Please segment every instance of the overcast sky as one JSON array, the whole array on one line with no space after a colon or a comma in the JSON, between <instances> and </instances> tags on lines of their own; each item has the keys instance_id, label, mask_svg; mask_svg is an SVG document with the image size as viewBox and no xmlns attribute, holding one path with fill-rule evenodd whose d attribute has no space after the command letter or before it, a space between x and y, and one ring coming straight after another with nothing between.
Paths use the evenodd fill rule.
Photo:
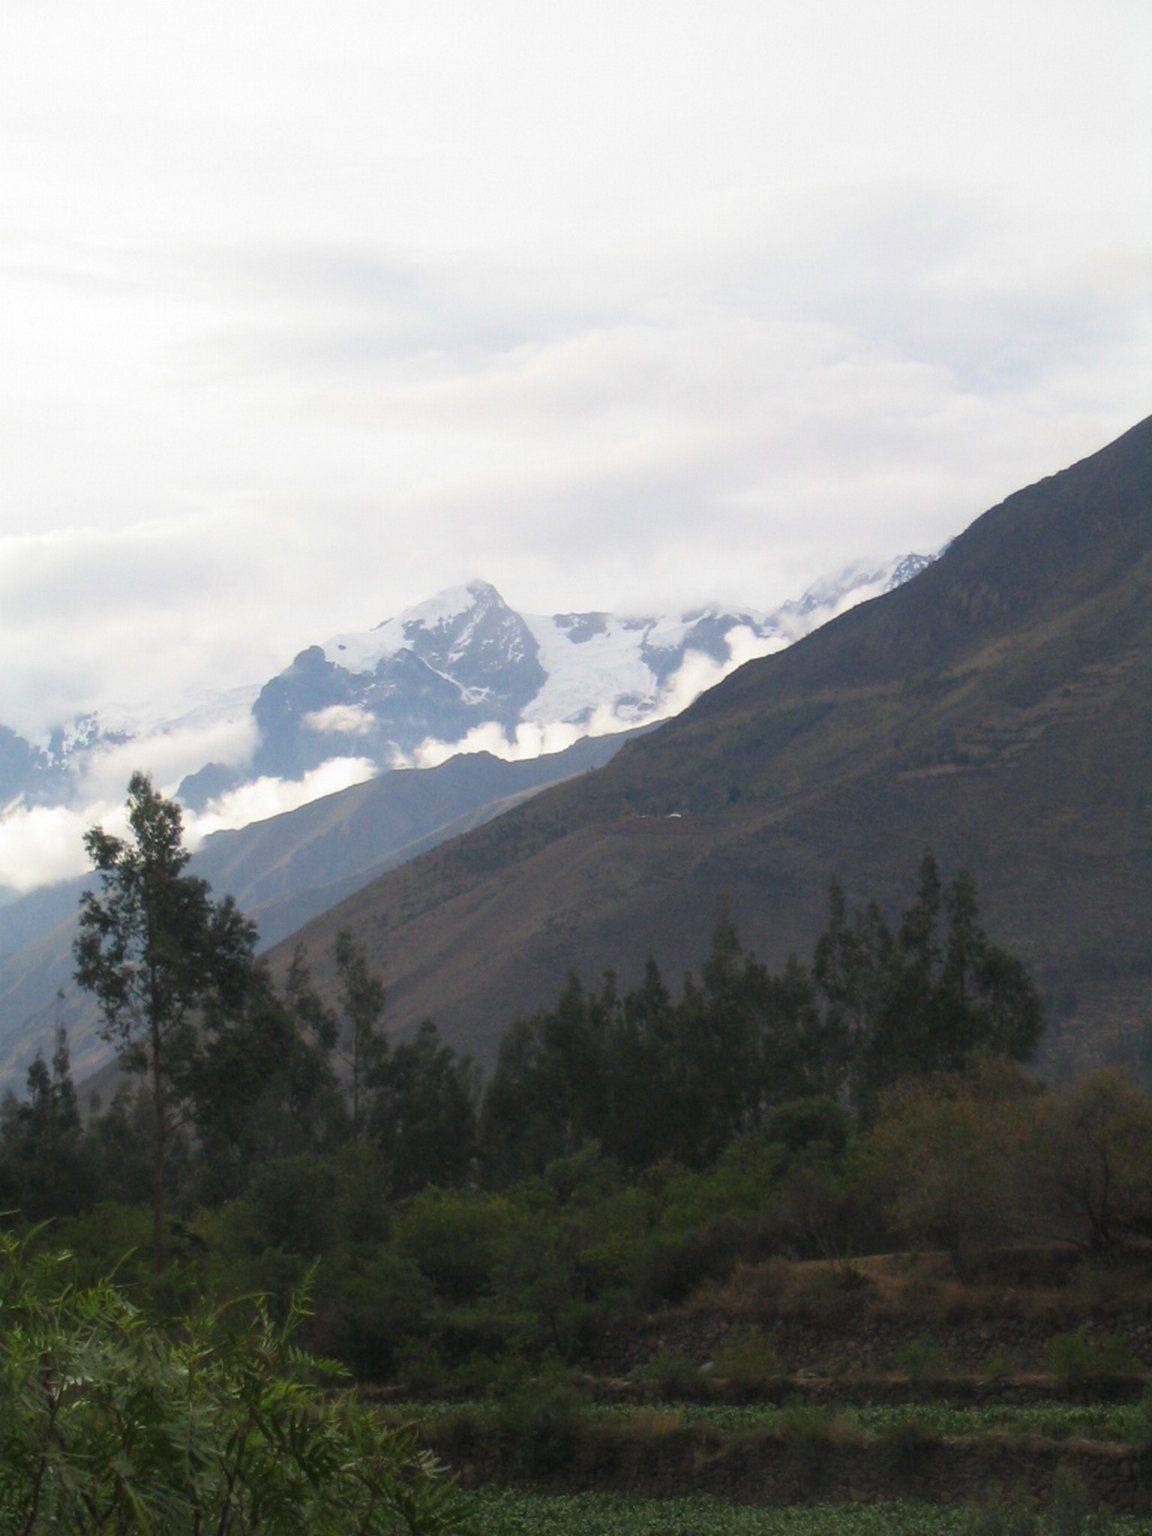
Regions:
<instances>
[{"instance_id":1,"label":"overcast sky","mask_svg":"<svg viewBox=\"0 0 1152 1536\"><path fill-rule=\"evenodd\" d=\"M481 574L528 611L666 606L713 597L767 607L856 556L933 547L1014 488L1090 452L1152 410L1152 128L1148 88L1152 11L1146 0L655 0L180 0L2 0L0 36L0 720L31 727L95 699L262 680L308 641L371 624L443 586Z\"/></svg>"}]
</instances>

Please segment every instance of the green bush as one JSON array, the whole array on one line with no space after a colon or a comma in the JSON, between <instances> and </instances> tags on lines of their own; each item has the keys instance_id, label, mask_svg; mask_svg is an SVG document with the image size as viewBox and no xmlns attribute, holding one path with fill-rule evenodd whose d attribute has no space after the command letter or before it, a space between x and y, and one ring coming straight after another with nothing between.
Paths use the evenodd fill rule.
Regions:
<instances>
[{"instance_id":1,"label":"green bush","mask_svg":"<svg viewBox=\"0 0 1152 1536\"><path fill-rule=\"evenodd\" d=\"M639 1374L639 1379L648 1396L661 1399L691 1398L699 1392L702 1381L700 1369L692 1359L679 1351L662 1349L643 1366Z\"/></svg>"},{"instance_id":2,"label":"green bush","mask_svg":"<svg viewBox=\"0 0 1152 1536\"><path fill-rule=\"evenodd\" d=\"M787 1448L789 1459L799 1481L807 1492L818 1487L825 1473L840 1422L828 1410L817 1407L799 1407L783 1413L778 1422L777 1432Z\"/></svg>"},{"instance_id":3,"label":"green bush","mask_svg":"<svg viewBox=\"0 0 1152 1536\"><path fill-rule=\"evenodd\" d=\"M1108 1515L1099 1509L1099 1500L1093 1497L1082 1475L1072 1466L1062 1464L1057 1469L1054 1477L1051 1503L1046 1523L1051 1536L1096 1536L1105 1532L1113 1525Z\"/></svg>"},{"instance_id":4,"label":"green bush","mask_svg":"<svg viewBox=\"0 0 1152 1536\"><path fill-rule=\"evenodd\" d=\"M903 1347L899 1355L899 1363L912 1383L925 1384L941 1376L944 1370L943 1352L938 1344L927 1335L922 1335Z\"/></svg>"},{"instance_id":5,"label":"green bush","mask_svg":"<svg viewBox=\"0 0 1152 1536\"><path fill-rule=\"evenodd\" d=\"M1020 1495L1007 1495L996 1489L982 1502L967 1511L961 1536L1042 1536L1042 1526L1031 1501Z\"/></svg>"},{"instance_id":6,"label":"green bush","mask_svg":"<svg viewBox=\"0 0 1152 1536\"><path fill-rule=\"evenodd\" d=\"M714 1355L714 1371L716 1377L738 1391L762 1391L785 1377L786 1370L769 1335L757 1330L744 1329L733 1331Z\"/></svg>"},{"instance_id":7,"label":"green bush","mask_svg":"<svg viewBox=\"0 0 1152 1536\"><path fill-rule=\"evenodd\" d=\"M0 1235L0 1528L33 1536L84 1536L103 1530L142 1536L190 1536L205 1530L232 1536L258 1528L268 1536L335 1536L368 1529L379 1535L466 1531L467 1505L411 1435L395 1430L353 1395L319 1396L314 1383L340 1374L338 1366L301 1354L292 1341L302 1310L295 1306L283 1326L275 1324L259 1302L189 1318L178 1330L160 1331L111 1283L77 1284L66 1253L31 1255L28 1244L11 1235Z\"/></svg>"},{"instance_id":8,"label":"green bush","mask_svg":"<svg viewBox=\"0 0 1152 1536\"><path fill-rule=\"evenodd\" d=\"M509 1471L521 1476L545 1476L569 1468L589 1423L588 1404L566 1371L555 1369L527 1378L522 1385L499 1399L494 1421Z\"/></svg>"},{"instance_id":9,"label":"green bush","mask_svg":"<svg viewBox=\"0 0 1152 1536\"><path fill-rule=\"evenodd\" d=\"M1125 1374L1133 1369L1134 1362L1131 1350L1125 1342L1112 1335L1092 1333L1083 1327L1056 1336L1051 1340L1050 1348L1054 1374L1066 1390L1074 1389L1097 1378Z\"/></svg>"},{"instance_id":10,"label":"green bush","mask_svg":"<svg viewBox=\"0 0 1152 1536\"><path fill-rule=\"evenodd\" d=\"M993 1350L986 1357L983 1368L983 1373L987 1380L997 1383L1005 1383L1013 1377L1013 1369L1012 1362L1002 1350Z\"/></svg>"},{"instance_id":11,"label":"green bush","mask_svg":"<svg viewBox=\"0 0 1152 1536\"><path fill-rule=\"evenodd\" d=\"M894 1474L904 1476L923 1467L927 1451L940 1445L940 1437L922 1417L903 1418L885 1428L881 1435L887 1460Z\"/></svg>"}]
</instances>

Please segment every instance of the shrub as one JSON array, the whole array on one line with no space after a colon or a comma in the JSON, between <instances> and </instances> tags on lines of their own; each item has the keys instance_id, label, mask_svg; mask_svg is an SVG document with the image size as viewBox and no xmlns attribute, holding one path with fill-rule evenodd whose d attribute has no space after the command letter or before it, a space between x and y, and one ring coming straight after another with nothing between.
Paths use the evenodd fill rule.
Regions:
<instances>
[{"instance_id":1,"label":"shrub","mask_svg":"<svg viewBox=\"0 0 1152 1536\"><path fill-rule=\"evenodd\" d=\"M1055 1471L1051 1504L1046 1523L1050 1536L1095 1536L1108 1530L1112 1524L1110 1518L1099 1510L1099 1501L1093 1497L1082 1475L1072 1466L1063 1463Z\"/></svg>"},{"instance_id":2,"label":"shrub","mask_svg":"<svg viewBox=\"0 0 1152 1536\"><path fill-rule=\"evenodd\" d=\"M1054 1373L1065 1390L1072 1390L1100 1377L1127 1373L1133 1366L1133 1356L1126 1343L1112 1335L1092 1333L1083 1327L1055 1336L1050 1345Z\"/></svg>"},{"instance_id":3,"label":"shrub","mask_svg":"<svg viewBox=\"0 0 1152 1536\"><path fill-rule=\"evenodd\" d=\"M1134 1440L1140 1450L1146 1453L1152 1453L1152 1384L1146 1384L1134 1414Z\"/></svg>"},{"instance_id":4,"label":"shrub","mask_svg":"<svg viewBox=\"0 0 1152 1536\"><path fill-rule=\"evenodd\" d=\"M745 1256L752 1243L750 1232L741 1222L726 1218L703 1231L692 1230L678 1235L658 1237L640 1262L637 1289L639 1298L644 1305L655 1306L663 1303L678 1304L706 1284L725 1280L731 1275L739 1259Z\"/></svg>"},{"instance_id":5,"label":"shrub","mask_svg":"<svg viewBox=\"0 0 1152 1536\"><path fill-rule=\"evenodd\" d=\"M284 1325L275 1325L261 1303L191 1318L172 1334L158 1330L110 1283L74 1284L67 1254L29 1255L26 1243L2 1234L0 1244L0 1508L7 1529L80 1536L97 1529L183 1536L207 1529L230 1536L259 1527L268 1536L323 1536L366 1527L422 1533L464 1531L466 1508L454 1487L416 1443L350 1394L333 1400L317 1395L313 1383L340 1368L300 1353L291 1340L303 1310L296 1304Z\"/></svg>"},{"instance_id":6,"label":"shrub","mask_svg":"<svg viewBox=\"0 0 1152 1536\"><path fill-rule=\"evenodd\" d=\"M1022 1495L1006 1495L1000 1490L993 1490L985 1500L967 1511L962 1529L963 1536L1042 1536L1042 1528L1032 1502Z\"/></svg>"},{"instance_id":7,"label":"shrub","mask_svg":"<svg viewBox=\"0 0 1152 1536\"><path fill-rule=\"evenodd\" d=\"M815 1407L799 1407L783 1413L778 1422L778 1432L787 1449L789 1461L803 1487L808 1491L818 1486L824 1475L838 1428L838 1422L828 1410Z\"/></svg>"},{"instance_id":8,"label":"shrub","mask_svg":"<svg viewBox=\"0 0 1152 1536\"><path fill-rule=\"evenodd\" d=\"M984 1375L990 1382L1003 1383L1011 1379L1013 1374L1012 1364L1006 1354L998 1350L993 1350L985 1359L983 1370Z\"/></svg>"},{"instance_id":9,"label":"shrub","mask_svg":"<svg viewBox=\"0 0 1152 1536\"><path fill-rule=\"evenodd\" d=\"M733 1331L715 1353L713 1364L716 1377L738 1390L762 1390L781 1380L786 1373L771 1337L763 1332L749 1329Z\"/></svg>"},{"instance_id":10,"label":"shrub","mask_svg":"<svg viewBox=\"0 0 1152 1536\"><path fill-rule=\"evenodd\" d=\"M568 1374L562 1371L554 1371L532 1378L500 1400L495 1422L508 1469L515 1475L544 1476L564 1470L570 1466L588 1427L588 1405Z\"/></svg>"},{"instance_id":11,"label":"shrub","mask_svg":"<svg viewBox=\"0 0 1152 1536\"><path fill-rule=\"evenodd\" d=\"M940 1444L939 1436L922 1420L915 1418L899 1420L886 1428L882 1435L887 1460L893 1472L900 1477L922 1468L927 1450Z\"/></svg>"},{"instance_id":12,"label":"shrub","mask_svg":"<svg viewBox=\"0 0 1152 1536\"><path fill-rule=\"evenodd\" d=\"M943 1353L939 1345L928 1335L921 1335L903 1348L898 1357L900 1365L913 1383L923 1384L939 1377L943 1372L944 1366Z\"/></svg>"},{"instance_id":13,"label":"shrub","mask_svg":"<svg viewBox=\"0 0 1152 1536\"><path fill-rule=\"evenodd\" d=\"M660 1351L643 1366L639 1374L639 1379L647 1394L655 1398L670 1399L690 1397L699 1392L702 1380L699 1368L691 1358L677 1351L664 1349Z\"/></svg>"}]
</instances>

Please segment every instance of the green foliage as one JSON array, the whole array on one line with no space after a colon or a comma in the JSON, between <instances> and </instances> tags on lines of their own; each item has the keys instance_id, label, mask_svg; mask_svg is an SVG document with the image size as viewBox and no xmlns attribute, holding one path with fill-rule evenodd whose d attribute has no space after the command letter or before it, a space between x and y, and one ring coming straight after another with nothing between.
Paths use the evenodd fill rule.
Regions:
<instances>
[{"instance_id":1,"label":"green foliage","mask_svg":"<svg viewBox=\"0 0 1152 1536\"><path fill-rule=\"evenodd\" d=\"M787 1449L792 1467L806 1489L811 1490L818 1486L830 1458L834 1440L839 1427L835 1416L826 1408L804 1406L782 1410L776 1425L776 1430Z\"/></svg>"},{"instance_id":2,"label":"green foliage","mask_svg":"<svg viewBox=\"0 0 1152 1536\"><path fill-rule=\"evenodd\" d=\"M845 1045L848 1068L846 1084L854 1103L867 1111L884 1089L905 1077L960 1070L982 1052L1024 1062L1032 1058L1044 1026L1040 997L1020 961L992 941L979 924L976 886L969 872L961 869L946 889L935 858L928 852L922 862L916 895L893 933L874 903L849 916L843 890L832 885L829 926L816 948L813 965L817 987L830 1020Z\"/></svg>"},{"instance_id":3,"label":"green foliage","mask_svg":"<svg viewBox=\"0 0 1152 1536\"><path fill-rule=\"evenodd\" d=\"M0 1203L21 1211L29 1220L36 1221L57 1215L71 1215L91 1203L96 1185L94 1171L85 1157L84 1140L75 1087L72 1078L66 1032L61 1026L56 1033L55 1048L49 1065L38 1052L28 1069L24 1102L9 1093L0 1108Z\"/></svg>"},{"instance_id":4,"label":"green foliage","mask_svg":"<svg viewBox=\"0 0 1152 1536\"><path fill-rule=\"evenodd\" d=\"M938 1341L926 1334L922 1334L907 1344L899 1353L898 1364L914 1384L925 1384L944 1374L945 1364L943 1352Z\"/></svg>"},{"instance_id":5,"label":"green foliage","mask_svg":"<svg viewBox=\"0 0 1152 1536\"><path fill-rule=\"evenodd\" d=\"M464 1183L476 1155L478 1081L473 1066L440 1040L435 1024L426 1020L413 1039L400 1043L377 1067L372 1079L373 1090L368 1118L369 1128L391 1166L393 1187L401 1194L410 1194L430 1184L452 1186Z\"/></svg>"},{"instance_id":6,"label":"green foliage","mask_svg":"<svg viewBox=\"0 0 1152 1536\"><path fill-rule=\"evenodd\" d=\"M1038 996L1019 962L996 945L979 925L974 882L964 870L945 888L932 855L924 859L916 897L893 932L874 903L850 916L843 890L832 885L828 926L808 968L793 957L777 975L745 952L727 909L722 909L700 978L689 973L677 1000L650 959L639 987L621 995L611 974L597 992L570 976L556 1003L506 1032L480 1119L480 1149L487 1179L497 1183L513 1182L592 1141L627 1167L644 1167L665 1156L693 1168L709 1164L737 1137L757 1129L792 1154L822 1146L833 1163L845 1153L849 1127L841 1098L869 1112L885 1087L911 1075L960 1070L981 1052L1027 1061L1043 1027Z\"/></svg>"},{"instance_id":7,"label":"green foliage","mask_svg":"<svg viewBox=\"0 0 1152 1536\"><path fill-rule=\"evenodd\" d=\"M674 1400L693 1396L699 1392L703 1383L699 1364L681 1351L664 1347L643 1365L638 1378L649 1396L663 1400Z\"/></svg>"},{"instance_id":8,"label":"green foliage","mask_svg":"<svg viewBox=\"0 0 1152 1536\"><path fill-rule=\"evenodd\" d=\"M1033 1502L1025 1496L1017 1494L1005 1494L1003 1490L994 1490L991 1494L968 1512L963 1528L963 1536L1043 1536L1040 1520Z\"/></svg>"},{"instance_id":9,"label":"green foliage","mask_svg":"<svg viewBox=\"0 0 1152 1536\"><path fill-rule=\"evenodd\" d=\"M214 904L206 882L184 873L190 855L184 847L180 806L157 793L146 775L135 772L129 783L127 809L131 840L122 840L95 826L85 835L85 847L100 878L100 890L83 893L74 948L77 984L94 995L101 1010L104 1037L117 1048L120 1066L145 1077L150 1102L154 1263L161 1268L166 1238L169 1146L189 1094L189 1074L199 1046L198 1018L208 1016L218 1028L244 1006L253 984L256 931L230 898Z\"/></svg>"},{"instance_id":10,"label":"green foliage","mask_svg":"<svg viewBox=\"0 0 1152 1536\"><path fill-rule=\"evenodd\" d=\"M1108 1531L1112 1525L1111 1517L1100 1509L1099 1500L1093 1497L1083 1477L1074 1467L1063 1464L1057 1467L1053 1480L1052 1496L1047 1518L1048 1530L1055 1536L1091 1536Z\"/></svg>"},{"instance_id":11,"label":"green foliage","mask_svg":"<svg viewBox=\"0 0 1152 1536\"><path fill-rule=\"evenodd\" d=\"M492 1489L480 1493L476 1503L486 1536L978 1536L1021 1536L1022 1527L1007 1524L1002 1498L984 1505L979 1516L959 1508L910 1501L830 1503L784 1508L749 1508L706 1497L652 1500L593 1493L564 1496L534 1494L518 1490ZM1114 1520L1107 1528L1116 1536L1142 1536L1145 1524L1141 1517ZM977 1522L986 1513L994 1523L981 1527Z\"/></svg>"},{"instance_id":12,"label":"green foliage","mask_svg":"<svg viewBox=\"0 0 1152 1536\"><path fill-rule=\"evenodd\" d=\"M320 1536L357 1530L393 1536L466 1530L467 1506L411 1435L400 1434L351 1395L319 1397L314 1384L338 1368L299 1352L292 1339L302 1314L294 1307L283 1325L275 1325L261 1305L191 1317L177 1334L160 1333L112 1284L75 1285L64 1254L33 1256L11 1236L0 1239L0 1512L4 1530L84 1535L98 1531L189 1536L209 1529L225 1536L260 1528L272 1536Z\"/></svg>"},{"instance_id":13,"label":"green foliage","mask_svg":"<svg viewBox=\"0 0 1152 1536\"><path fill-rule=\"evenodd\" d=\"M509 1454L508 1472L514 1476L544 1476L570 1468L587 1424L589 1405L564 1371L546 1370L537 1372L500 1398L493 1425Z\"/></svg>"},{"instance_id":14,"label":"green foliage","mask_svg":"<svg viewBox=\"0 0 1152 1536\"><path fill-rule=\"evenodd\" d=\"M713 1356L713 1371L715 1376L737 1390L765 1390L788 1374L771 1337L764 1332L751 1329L738 1329L728 1336Z\"/></svg>"},{"instance_id":15,"label":"green foliage","mask_svg":"<svg viewBox=\"0 0 1152 1536\"><path fill-rule=\"evenodd\" d=\"M1082 1326L1077 1329L1056 1335L1050 1343L1053 1372L1065 1390L1074 1390L1097 1378L1130 1372L1136 1364L1130 1347L1124 1340L1105 1333L1093 1332Z\"/></svg>"},{"instance_id":16,"label":"green foliage","mask_svg":"<svg viewBox=\"0 0 1152 1536\"><path fill-rule=\"evenodd\" d=\"M370 1090L384 1066L388 1052L388 1042L380 1027L385 1003L383 982L371 966L363 949L346 929L336 937L335 958L341 987L340 999L344 1028L340 1054L348 1070L350 1080L349 1095L353 1136L360 1137L366 1130Z\"/></svg>"},{"instance_id":17,"label":"green foliage","mask_svg":"<svg viewBox=\"0 0 1152 1536\"><path fill-rule=\"evenodd\" d=\"M1059 1399L1029 1404L987 1404L959 1407L937 1400L889 1404L862 1404L832 1412L817 1406L818 1422L827 1423L830 1433L847 1440L857 1436L874 1436L889 1440L905 1437L938 1441L944 1437L1040 1437L1057 1441L1079 1438L1141 1447L1146 1427L1139 1404L1100 1403L1074 1404ZM693 1401L696 1380L688 1375L687 1399L671 1391L660 1401L673 1404L688 1426L707 1426L723 1438L778 1434L796 1412L795 1405ZM632 1423L651 1413L651 1405L597 1404L591 1411L614 1422ZM433 1402L411 1407L411 1417L438 1416L447 1406Z\"/></svg>"}]
</instances>

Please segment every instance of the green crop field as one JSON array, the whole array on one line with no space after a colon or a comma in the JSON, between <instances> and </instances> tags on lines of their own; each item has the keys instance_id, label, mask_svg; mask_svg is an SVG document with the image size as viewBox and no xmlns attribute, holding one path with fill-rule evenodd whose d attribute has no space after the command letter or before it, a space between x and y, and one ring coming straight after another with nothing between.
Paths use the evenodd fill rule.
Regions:
<instances>
[{"instance_id":1,"label":"green crop field","mask_svg":"<svg viewBox=\"0 0 1152 1536\"><path fill-rule=\"evenodd\" d=\"M826 1410L841 1426L881 1435L912 1424L931 1434L946 1436L973 1436L993 1433L1042 1436L1059 1440L1072 1437L1118 1442L1140 1443L1152 1433L1152 1413L1146 1404L1104 1404L1082 1405L1056 1401L1026 1405L958 1407L933 1402L896 1405L857 1405ZM682 1415L687 1423L708 1423L723 1434L754 1430L771 1430L787 1423L794 1409L760 1405L741 1406L673 1404L662 1407ZM616 1407L599 1407L594 1412L627 1418L645 1410Z\"/></svg>"},{"instance_id":2,"label":"green crop field","mask_svg":"<svg viewBox=\"0 0 1152 1536\"><path fill-rule=\"evenodd\" d=\"M911 1425L938 1436L1033 1435L1056 1439L1081 1438L1113 1442L1143 1443L1152 1437L1152 1403L1081 1405L1054 1401L1034 1404L954 1407L941 1403L858 1405L840 1408L798 1410L816 1424L825 1416L831 1429L882 1435ZM587 1411L591 1417L621 1421L657 1416L665 1422L674 1415L688 1424L708 1424L724 1435L782 1428L794 1422L798 1409L765 1405L706 1405L671 1402L642 1407L627 1405L590 1405ZM465 1405L433 1402L399 1404L391 1412L397 1417L419 1423L460 1412L482 1418L497 1410L482 1401Z\"/></svg>"},{"instance_id":3,"label":"green crop field","mask_svg":"<svg viewBox=\"0 0 1152 1536\"><path fill-rule=\"evenodd\" d=\"M754 1509L735 1506L715 1499L637 1500L608 1495L545 1496L500 1489L486 1491L478 1497L477 1526L488 1536L963 1536L970 1522L964 1510L908 1501L878 1504L831 1504L789 1509ZM1108 1536L1146 1536L1148 1526L1138 1519L1119 1519L1108 1523Z\"/></svg>"}]
</instances>

